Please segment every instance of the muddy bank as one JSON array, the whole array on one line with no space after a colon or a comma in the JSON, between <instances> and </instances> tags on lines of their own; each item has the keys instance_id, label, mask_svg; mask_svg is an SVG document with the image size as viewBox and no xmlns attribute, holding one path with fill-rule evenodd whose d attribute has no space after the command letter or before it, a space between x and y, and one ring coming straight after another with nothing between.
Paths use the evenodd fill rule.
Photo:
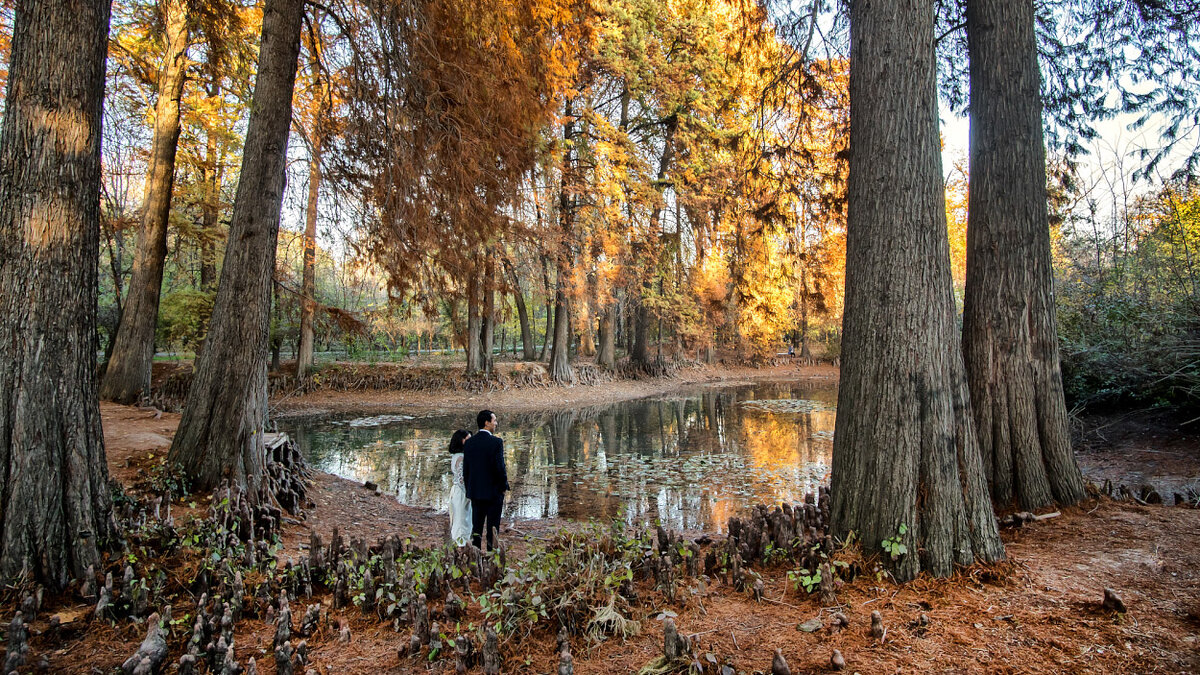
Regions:
<instances>
[{"instance_id":1,"label":"muddy bank","mask_svg":"<svg viewBox=\"0 0 1200 675\"><path fill-rule=\"evenodd\" d=\"M673 377L619 380L590 385L545 385L512 387L482 392L456 387L453 374L442 391L381 391L377 390L337 391L321 390L305 394L275 396L271 401L272 414L277 417L307 416L349 412L372 414L395 412L433 412L488 407L497 411L520 412L599 405L671 392L681 387L711 384L724 386L756 380L773 379L779 380L802 379L838 382L838 369L828 365L806 366L797 364L757 368L701 366L679 370Z\"/></svg>"}]
</instances>

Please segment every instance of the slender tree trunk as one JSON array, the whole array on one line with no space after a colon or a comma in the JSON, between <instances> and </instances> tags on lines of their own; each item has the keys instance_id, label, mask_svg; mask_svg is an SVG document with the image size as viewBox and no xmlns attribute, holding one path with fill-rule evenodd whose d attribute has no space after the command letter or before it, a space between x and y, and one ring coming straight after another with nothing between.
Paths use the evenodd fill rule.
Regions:
<instances>
[{"instance_id":1,"label":"slender tree trunk","mask_svg":"<svg viewBox=\"0 0 1200 675\"><path fill-rule=\"evenodd\" d=\"M513 288L514 301L516 305L520 327L523 360L530 361L535 360L536 354L530 323L530 319L524 296L519 279L510 261L506 259L504 263Z\"/></svg>"},{"instance_id":2,"label":"slender tree trunk","mask_svg":"<svg viewBox=\"0 0 1200 675\"><path fill-rule=\"evenodd\" d=\"M496 315L494 266L492 259L487 257L484 270L486 274L482 323L482 365L485 372L491 374L494 370L494 348L495 328L497 319Z\"/></svg>"},{"instance_id":3,"label":"slender tree trunk","mask_svg":"<svg viewBox=\"0 0 1200 675\"><path fill-rule=\"evenodd\" d=\"M553 305L554 290L551 284L547 259L544 256L542 261L543 273L543 282L547 300L545 304L546 325L542 344L540 354L538 358L539 361L546 359L548 346L550 344L554 330L553 325L554 316Z\"/></svg>"},{"instance_id":4,"label":"slender tree trunk","mask_svg":"<svg viewBox=\"0 0 1200 675\"><path fill-rule=\"evenodd\" d=\"M1003 559L1004 552L990 503L973 424L963 362L957 342L940 160L933 25L933 0L900 0L890 3L855 2L851 6L851 103L855 112L852 120L843 355L832 469L832 526L836 537L855 532L867 550L878 551L885 539L898 536L908 551L893 564L897 578L907 581L923 569L937 576L948 576L957 564Z\"/></svg>"},{"instance_id":5,"label":"slender tree trunk","mask_svg":"<svg viewBox=\"0 0 1200 675\"><path fill-rule=\"evenodd\" d=\"M649 363L649 335L651 315L645 300L652 288L652 280L644 279L642 285L642 296L637 303L632 359L637 364L645 368ZM650 232L656 232L660 226L663 208L661 201L663 192L662 183L666 178L674 153L673 137L678 126L676 117L672 116L662 121L666 126L666 133L657 176L659 203L655 206L650 219ZM661 361L661 346L659 358Z\"/></svg>"},{"instance_id":6,"label":"slender tree trunk","mask_svg":"<svg viewBox=\"0 0 1200 675\"><path fill-rule=\"evenodd\" d=\"M8 81L0 142L0 579L12 583L25 574L56 592L100 562L100 550L111 545L115 533L97 394L96 369L96 307L98 292L102 104L110 11L109 0L20 1L15 8Z\"/></svg>"},{"instance_id":7,"label":"slender tree trunk","mask_svg":"<svg viewBox=\"0 0 1200 675\"><path fill-rule=\"evenodd\" d=\"M154 352L154 339L167 246L167 233L177 148L180 131L180 105L187 67L188 28L186 4L180 0L161 0L166 20L164 61L158 76L158 94L155 110L155 121L149 168L146 181L142 216L128 293L112 353L99 392L102 399L128 404L136 402L149 391Z\"/></svg>"},{"instance_id":8,"label":"slender tree trunk","mask_svg":"<svg viewBox=\"0 0 1200 675\"><path fill-rule=\"evenodd\" d=\"M468 283L468 310L465 352L466 350L466 375L475 375L481 372L484 366L481 341L482 323L480 304L480 297L481 293L478 275L472 270L470 279Z\"/></svg>"},{"instance_id":9,"label":"slender tree trunk","mask_svg":"<svg viewBox=\"0 0 1200 675\"><path fill-rule=\"evenodd\" d=\"M299 0L266 0L258 67L239 181L232 214L228 241L209 331L169 454L168 461L180 463L198 491L210 490L227 477L232 485L246 488L250 499L262 498L265 456L263 438L267 423L267 358L272 280L285 175L284 171L304 4Z\"/></svg>"},{"instance_id":10,"label":"slender tree trunk","mask_svg":"<svg viewBox=\"0 0 1200 675\"><path fill-rule=\"evenodd\" d=\"M968 254L964 312L963 348L975 420L985 468L997 507L1016 504L1025 509L1079 503L1085 496L1084 484L1071 447L1057 342L1046 188L1045 162L1033 0L969 0L967 10L971 79L971 125Z\"/></svg>"},{"instance_id":11,"label":"slender tree trunk","mask_svg":"<svg viewBox=\"0 0 1200 675\"><path fill-rule=\"evenodd\" d=\"M574 199L570 192L573 188L574 154L569 150L564 160L559 197L559 217L562 240L558 246L556 272L557 286L554 312L555 316L554 339L551 351L550 369L551 379L556 382L574 384L575 374L570 362L570 305L565 273L570 253L570 238L573 233ZM570 142L573 137L574 121L572 114L572 103L569 99L566 104L563 131L564 140Z\"/></svg>"},{"instance_id":12,"label":"slender tree trunk","mask_svg":"<svg viewBox=\"0 0 1200 675\"><path fill-rule=\"evenodd\" d=\"M807 267L801 266L801 291L800 304L801 314L800 333L799 337L800 341L800 357L807 363L811 362L812 357L810 348L809 329L809 314L808 310L809 296L807 287L808 283Z\"/></svg>"},{"instance_id":13,"label":"slender tree trunk","mask_svg":"<svg viewBox=\"0 0 1200 675\"><path fill-rule=\"evenodd\" d=\"M214 244L218 239L218 217L220 205L221 181L221 171L215 133L211 127L206 132L205 158L203 172L203 177L205 188L205 197L202 208L203 235L201 239L201 249L200 286L201 290L208 291L212 290L217 282L215 258L216 252ZM207 92L210 97L215 98L221 94L220 80L216 73L210 73Z\"/></svg>"},{"instance_id":14,"label":"slender tree trunk","mask_svg":"<svg viewBox=\"0 0 1200 675\"><path fill-rule=\"evenodd\" d=\"M300 340L297 358L297 377L306 378L311 371L314 363L313 347L315 303L315 242L319 195L319 189L322 178L321 166L322 154L322 139L318 133L313 133L310 151L308 188L304 242L300 328Z\"/></svg>"}]
</instances>

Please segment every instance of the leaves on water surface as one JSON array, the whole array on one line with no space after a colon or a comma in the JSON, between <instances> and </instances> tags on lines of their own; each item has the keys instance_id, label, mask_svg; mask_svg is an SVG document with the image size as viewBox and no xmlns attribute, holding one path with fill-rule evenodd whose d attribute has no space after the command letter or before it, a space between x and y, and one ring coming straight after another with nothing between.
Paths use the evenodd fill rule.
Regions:
<instances>
[{"instance_id":1,"label":"leaves on water surface","mask_svg":"<svg viewBox=\"0 0 1200 675\"><path fill-rule=\"evenodd\" d=\"M816 412L834 411L836 407L819 401L804 399L769 399L765 400L745 400L737 402L739 406L753 411L776 414L806 414Z\"/></svg>"}]
</instances>

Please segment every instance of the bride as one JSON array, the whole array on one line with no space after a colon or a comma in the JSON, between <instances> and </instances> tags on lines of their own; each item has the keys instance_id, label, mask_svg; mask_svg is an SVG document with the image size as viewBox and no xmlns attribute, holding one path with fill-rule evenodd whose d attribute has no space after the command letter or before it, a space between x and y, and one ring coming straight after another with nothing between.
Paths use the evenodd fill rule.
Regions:
<instances>
[{"instance_id":1,"label":"bride","mask_svg":"<svg viewBox=\"0 0 1200 675\"><path fill-rule=\"evenodd\" d=\"M450 441L452 487L451 488L449 510L451 539L459 546L463 546L470 540L471 532L471 505L466 496L463 478L463 449L466 439L471 436L470 432L461 429L454 432Z\"/></svg>"}]
</instances>

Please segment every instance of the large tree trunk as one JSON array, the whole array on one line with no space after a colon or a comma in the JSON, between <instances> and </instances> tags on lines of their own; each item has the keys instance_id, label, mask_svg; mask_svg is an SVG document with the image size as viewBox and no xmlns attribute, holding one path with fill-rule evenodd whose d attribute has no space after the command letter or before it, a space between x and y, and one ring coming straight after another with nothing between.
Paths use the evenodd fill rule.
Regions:
<instances>
[{"instance_id":1,"label":"large tree trunk","mask_svg":"<svg viewBox=\"0 0 1200 675\"><path fill-rule=\"evenodd\" d=\"M169 461L181 464L197 490L209 490L227 477L233 485L244 487L251 499L261 498L265 457L263 438L267 422L267 355L272 284L281 204L285 179L284 171L303 12L301 0L266 0L258 67L238 187L232 212L229 237L209 331L168 457Z\"/></svg>"},{"instance_id":2,"label":"large tree trunk","mask_svg":"<svg viewBox=\"0 0 1200 675\"><path fill-rule=\"evenodd\" d=\"M894 564L897 579L912 579L922 568L937 576L951 575L955 564L997 560L1005 555L990 504L969 406L969 396L956 331L939 149L933 29L933 0L903 0L892 3L854 2L851 7L851 91L852 119L843 355L832 469L832 527L837 537L856 532L867 551L879 551L884 540L898 535L908 551Z\"/></svg>"},{"instance_id":3,"label":"large tree trunk","mask_svg":"<svg viewBox=\"0 0 1200 675\"><path fill-rule=\"evenodd\" d=\"M615 365L615 335L614 318L616 314L616 301L612 299L604 308L600 316L599 331L599 347L597 355L597 364L611 370Z\"/></svg>"},{"instance_id":4,"label":"large tree trunk","mask_svg":"<svg viewBox=\"0 0 1200 675\"><path fill-rule=\"evenodd\" d=\"M154 352L154 340L167 245L167 233L177 147L180 133L180 105L187 67L188 30L186 4L180 0L161 0L165 22L165 50L163 64L158 76L154 132L144 196L143 211L127 298L111 355L99 392L101 398L127 404L136 402L149 391Z\"/></svg>"},{"instance_id":5,"label":"large tree trunk","mask_svg":"<svg viewBox=\"0 0 1200 675\"><path fill-rule=\"evenodd\" d=\"M514 300L517 310L521 333L522 357L524 361L533 361L536 357L536 352L533 340L529 314L519 279L510 261L506 259L504 263L512 285Z\"/></svg>"},{"instance_id":6,"label":"large tree trunk","mask_svg":"<svg viewBox=\"0 0 1200 675\"><path fill-rule=\"evenodd\" d=\"M1046 190L1045 158L1035 32L1035 12L1032 0L969 0L967 10L971 79L970 199L963 347L972 403L985 470L990 479L993 499L1002 508L1015 503L1024 509L1073 504L1085 498L1084 483L1071 448L1057 342Z\"/></svg>"},{"instance_id":7,"label":"large tree trunk","mask_svg":"<svg viewBox=\"0 0 1200 675\"><path fill-rule=\"evenodd\" d=\"M315 242L320 183L322 176L320 164L322 157L322 138L314 132L310 150L309 175L304 242L300 328L300 339L297 357L297 377L304 378L311 372L314 362L313 341L314 337L315 291Z\"/></svg>"},{"instance_id":8,"label":"large tree trunk","mask_svg":"<svg viewBox=\"0 0 1200 675\"><path fill-rule=\"evenodd\" d=\"M550 372L552 380L559 383L573 384L575 380L574 370L570 363L570 342L571 338L569 297L560 274L554 309L554 329L550 360Z\"/></svg>"},{"instance_id":9,"label":"large tree trunk","mask_svg":"<svg viewBox=\"0 0 1200 675\"><path fill-rule=\"evenodd\" d=\"M646 296L646 290L651 286L645 281L642 285L642 294L634 300L633 316L631 321L632 331L632 348L630 354L630 360L635 364L643 368L649 366L649 328L651 321L649 309L642 299Z\"/></svg>"},{"instance_id":10,"label":"large tree trunk","mask_svg":"<svg viewBox=\"0 0 1200 675\"><path fill-rule=\"evenodd\" d=\"M478 275L472 270L468 285L468 291L466 341L465 349L466 355L466 375L475 375L481 372L484 366L481 341L482 319L480 305L480 297L481 293Z\"/></svg>"},{"instance_id":11,"label":"large tree trunk","mask_svg":"<svg viewBox=\"0 0 1200 675\"><path fill-rule=\"evenodd\" d=\"M594 292L594 282L590 282L589 287L589 296L582 301L583 327L580 334L579 355L585 357L593 357L596 353L596 341L594 333L595 327L595 313L593 308Z\"/></svg>"},{"instance_id":12,"label":"large tree trunk","mask_svg":"<svg viewBox=\"0 0 1200 675\"><path fill-rule=\"evenodd\" d=\"M115 535L96 386L96 308L98 289L101 116L110 11L109 0L22 1L15 8L9 77L0 142L0 578L9 583L24 573L57 592L101 561L99 553Z\"/></svg>"}]
</instances>

